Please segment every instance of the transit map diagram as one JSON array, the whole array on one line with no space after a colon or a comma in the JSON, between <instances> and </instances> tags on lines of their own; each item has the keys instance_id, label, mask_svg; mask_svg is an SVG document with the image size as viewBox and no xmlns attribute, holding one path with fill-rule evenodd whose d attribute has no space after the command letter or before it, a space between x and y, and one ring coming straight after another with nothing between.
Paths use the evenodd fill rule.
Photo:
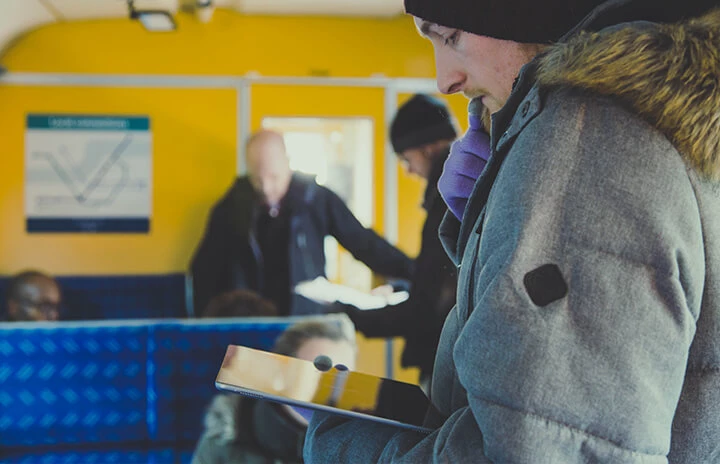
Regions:
<instances>
[{"instance_id":1,"label":"transit map diagram","mask_svg":"<svg viewBox=\"0 0 720 464\"><path fill-rule=\"evenodd\" d=\"M148 223L151 213L152 146L149 118L140 117L43 115L28 115L25 142L25 208L29 231L113 231L117 227L122 231L130 227L128 221Z\"/></svg>"}]
</instances>

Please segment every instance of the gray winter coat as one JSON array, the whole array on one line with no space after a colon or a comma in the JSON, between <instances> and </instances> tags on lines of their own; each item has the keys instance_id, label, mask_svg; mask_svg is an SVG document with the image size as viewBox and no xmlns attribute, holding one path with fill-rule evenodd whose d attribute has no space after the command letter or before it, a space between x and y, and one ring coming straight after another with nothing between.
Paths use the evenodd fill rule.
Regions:
<instances>
[{"instance_id":1,"label":"gray winter coat","mask_svg":"<svg viewBox=\"0 0 720 464\"><path fill-rule=\"evenodd\" d=\"M637 23L574 36L526 66L506 106L493 117L492 156L472 195L459 229L447 219L441 233L460 268L457 305L446 320L435 365L432 402L441 413L425 422L437 430L427 435L319 414L311 422L305 446L306 462L581 463L720 463L720 183L720 12L694 22L665 25Z\"/></svg>"}]
</instances>

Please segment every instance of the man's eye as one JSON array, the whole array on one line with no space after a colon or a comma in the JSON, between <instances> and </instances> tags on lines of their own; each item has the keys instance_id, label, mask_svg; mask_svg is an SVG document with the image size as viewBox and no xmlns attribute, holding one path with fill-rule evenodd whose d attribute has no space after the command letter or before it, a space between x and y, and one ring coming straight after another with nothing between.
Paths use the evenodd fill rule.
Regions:
<instances>
[{"instance_id":1,"label":"man's eye","mask_svg":"<svg viewBox=\"0 0 720 464\"><path fill-rule=\"evenodd\" d=\"M457 30L444 39L444 44L453 46L456 45L460 34L460 31Z\"/></svg>"}]
</instances>

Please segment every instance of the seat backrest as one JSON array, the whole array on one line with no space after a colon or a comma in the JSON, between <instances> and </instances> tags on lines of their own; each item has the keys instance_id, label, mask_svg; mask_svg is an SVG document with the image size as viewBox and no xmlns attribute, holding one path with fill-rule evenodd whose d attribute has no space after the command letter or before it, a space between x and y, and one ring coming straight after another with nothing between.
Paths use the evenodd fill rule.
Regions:
<instances>
[{"instance_id":1,"label":"seat backrest","mask_svg":"<svg viewBox=\"0 0 720 464\"><path fill-rule=\"evenodd\" d=\"M270 350L279 333L302 318L206 319L208 320L140 320L40 323L0 323L0 461L5 462L8 456L27 458L38 456L94 456L98 453L116 453L103 459L129 459L134 456L141 460L150 455L188 456L202 432L204 412L217 391L213 383L229 343Z\"/></svg>"},{"instance_id":2,"label":"seat backrest","mask_svg":"<svg viewBox=\"0 0 720 464\"><path fill-rule=\"evenodd\" d=\"M206 320L202 322L179 322L172 324L159 324L153 328L154 332L152 337L154 348L151 361L154 365L154 400L157 406L158 416L157 435L152 437L157 440L181 443L185 446L194 446L202 431L205 411L211 400L218 392L214 385L214 380L220 368L228 344L242 345L270 351L276 339L292 322L284 318L259 318L254 319L232 319L241 322L228 325L227 320L219 319ZM153 391L148 390L149 399Z\"/></svg>"},{"instance_id":3,"label":"seat backrest","mask_svg":"<svg viewBox=\"0 0 720 464\"><path fill-rule=\"evenodd\" d=\"M0 327L0 442L1 448L84 443L88 444L144 441L148 436L147 369L148 329L145 324L70 323L44 324L22 323L2 323Z\"/></svg>"}]
</instances>

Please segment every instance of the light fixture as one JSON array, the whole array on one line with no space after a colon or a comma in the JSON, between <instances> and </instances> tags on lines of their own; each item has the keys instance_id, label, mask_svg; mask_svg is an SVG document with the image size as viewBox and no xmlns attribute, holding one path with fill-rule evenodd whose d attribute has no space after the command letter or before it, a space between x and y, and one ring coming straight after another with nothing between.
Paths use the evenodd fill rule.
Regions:
<instances>
[{"instance_id":1,"label":"light fixture","mask_svg":"<svg viewBox=\"0 0 720 464\"><path fill-rule=\"evenodd\" d=\"M196 16L201 23L208 23L212 18L215 8L213 4L212 0L196 0L195 7Z\"/></svg>"},{"instance_id":2,"label":"light fixture","mask_svg":"<svg viewBox=\"0 0 720 464\"><path fill-rule=\"evenodd\" d=\"M137 10L134 6L134 0L128 0L129 16L131 20L139 20L146 30L153 32L167 32L176 30L177 26L170 12L166 10Z\"/></svg>"}]
</instances>

